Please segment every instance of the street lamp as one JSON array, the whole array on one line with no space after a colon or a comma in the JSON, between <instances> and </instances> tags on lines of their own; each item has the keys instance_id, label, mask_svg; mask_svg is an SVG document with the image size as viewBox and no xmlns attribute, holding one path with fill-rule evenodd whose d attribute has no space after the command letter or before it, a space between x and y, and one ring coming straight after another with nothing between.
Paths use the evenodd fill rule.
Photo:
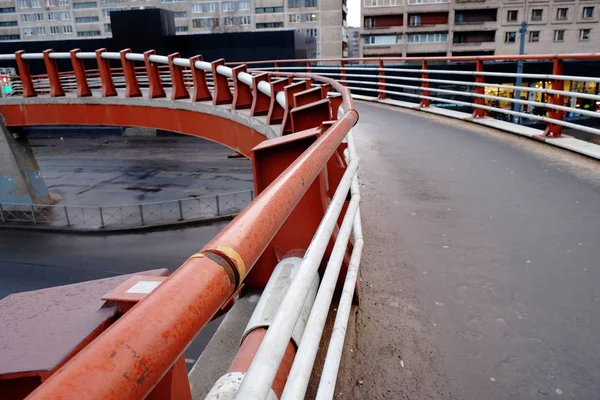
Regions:
<instances>
[{"instance_id":1,"label":"street lamp","mask_svg":"<svg viewBox=\"0 0 600 400\"><path fill-rule=\"evenodd\" d=\"M525 51L525 41L528 24L527 23L527 13L528 7L527 0L525 2L524 15L519 32L520 34L519 55L523 55ZM515 99L520 100L521 96L522 76L524 63L522 59L519 59L517 63L517 71L516 84ZM521 104L515 101L514 106L514 112L521 112ZM514 123L519 123L520 119L520 116L514 115L513 118Z\"/></svg>"}]
</instances>

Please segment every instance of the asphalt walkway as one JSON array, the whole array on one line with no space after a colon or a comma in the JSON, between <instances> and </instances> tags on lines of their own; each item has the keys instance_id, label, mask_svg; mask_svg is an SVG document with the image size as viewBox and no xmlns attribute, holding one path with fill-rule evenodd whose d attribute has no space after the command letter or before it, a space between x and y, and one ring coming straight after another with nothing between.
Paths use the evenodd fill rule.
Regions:
<instances>
[{"instance_id":1,"label":"asphalt walkway","mask_svg":"<svg viewBox=\"0 0 600 400\"><path fill-rule=\"evenodd\" d=\"M573 399L597 399L600 391L600 225L598 215L600 203L600 163L536 142L460 122L382 106L359 104L360 121L355 131L361 158L362 212L366 246L362 264L361 305L356 324L356 340L351 375L357 378L340 391L339 398L376 399L539 399L549 397Z\"/></svg>"}]
</instances>

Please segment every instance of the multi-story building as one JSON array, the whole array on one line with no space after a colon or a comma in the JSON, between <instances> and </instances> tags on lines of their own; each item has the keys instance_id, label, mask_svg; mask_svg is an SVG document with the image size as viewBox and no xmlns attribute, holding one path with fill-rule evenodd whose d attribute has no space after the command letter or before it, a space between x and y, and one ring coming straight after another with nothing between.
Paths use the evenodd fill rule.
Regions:
<instances>
[{"instance_id":1,"label":"multi-story building","mask_svg":"<svg viewBox=\"0 0 600 400\"><path fill-rule=\"evenodd\" d=\"M110 12L123 9L164 8L174 11L176 30L177 34L262 30L263 29L295 29L316 38L318 57L338 57L345 56L347 52L347 15L346 0L201 0L192 2L185 0L0 0L0 40L54 40L81 37L111 37Z\"/></svg>"},{"instance_id":2,"label":"multi-story building","mask_svg":"<svg viewBox=\"0 0 600 400\"><path fill-rule=\"evenodd\" d=\"M352 58L356 58L360 57L360 28L349 27L348 30L348 57Z\"/></svg>"},{"instance_id":3,"label":"multi-story building","mask_svg":"<svg viewBox=\"0 0 600 400\"><path fill-rule=\"evenodd\" d=\"M600 47L600 1L596 0L361 0L362 19L361 36L362 56L417 56L508 55L519 53L520 29L522 22L526 22L525 53L554 53L597 52Z\"/></svg>"}]
</instances>

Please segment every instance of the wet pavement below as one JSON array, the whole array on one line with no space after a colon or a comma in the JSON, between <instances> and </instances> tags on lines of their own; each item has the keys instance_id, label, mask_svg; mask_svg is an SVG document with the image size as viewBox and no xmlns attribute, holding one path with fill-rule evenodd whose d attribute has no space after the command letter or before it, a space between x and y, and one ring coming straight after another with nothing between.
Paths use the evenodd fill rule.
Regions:
<instances>
[{"instance_id":1,"label":"wet pavement below","mask_svg":"<svg viewBox=\"0 0 600 400\"><path fill-rule=\"evenodd\" d=\"M221 145L198 138L182 136L139 138L110 136L92 137L71 137L31 138L30 142L50 192L69 205L82 205L105 206L174 200L248 190L253 188L252 168L250 160L243 158L229 158L235 152Z\"/></svg>"}]
</instances>

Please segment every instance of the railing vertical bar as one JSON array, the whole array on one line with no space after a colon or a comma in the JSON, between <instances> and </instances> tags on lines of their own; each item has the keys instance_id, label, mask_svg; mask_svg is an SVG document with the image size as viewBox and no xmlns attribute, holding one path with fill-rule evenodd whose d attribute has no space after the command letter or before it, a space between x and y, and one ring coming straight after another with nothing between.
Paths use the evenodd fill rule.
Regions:
<instances>
[{"instance_id":1,"label":"railing vertical bar","mask_svg":"<svg viewBox=\"0 0 600 400\"><path fill-rule=\"evenodd\" d=\"M63 206L63 208L65 216L67 223L67 227L70 227L71 225L69 216L68 212L68 208L67 206Z\"/></svg>"}]
</instances>

